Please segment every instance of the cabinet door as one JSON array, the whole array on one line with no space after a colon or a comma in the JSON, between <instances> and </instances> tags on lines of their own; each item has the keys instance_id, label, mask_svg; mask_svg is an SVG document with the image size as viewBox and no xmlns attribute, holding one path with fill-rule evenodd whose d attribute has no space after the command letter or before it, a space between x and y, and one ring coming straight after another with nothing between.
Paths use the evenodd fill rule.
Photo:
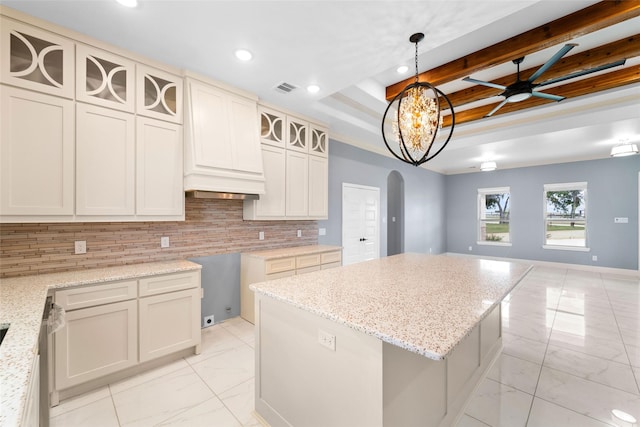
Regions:
<instances>
[{"instance_id":1,"label":"cabinet door","mask_svg":"<svg viewBox=\"0 0 640 427\"><path fill-rule=\"evenodd\" d=\"M134 202L135 132L133 115L100 107L77 103L76 162L76 214L81 215L133 215L135 209Z\"/></svg>"},{"instance_id":2,"label":"cabinet door","mask_svg":"<svg viewBox=\"0 0 640 427\"><path fill-rule=\"evenodd\" d=\"M5 17L0 17L0 32L1 38L0 47L0 79L4 83L54 95L72 99L74 95L74 43L70 40L25 24L14 21Z\"/></svg>"},{"instance_id":3,"label":"cabinet door","mask_svg":"<svg viewBox=\"0 0 640 427\"><path fill-rule=\"evenodd\" d=\"M138 64L136 67L136 85L137 89L136 102L136 114L176 123L182 123L182 95L183 81L181 77L166 72L142 65Z\"/></svg>"},{"instance_id":4,"label":"cabinet door","mask_svg":"<svg viewBox=\"0 0 640 427\"><path fill-rule=\"evenodd\" d=\"M308 123L291 116L287 116L287 131L286 135L287 149L307 153L308 151Z\"/></svg>"},{"instance_id":5,"label":"cabinet door","mask_svg":"<svg viewBox=\"0 0 640 427\"><path fill-rule=\"evenodd\" d=\"M328 132L326 128L323 128L310 124L309 128L310 134L310 138L309 153L318 156L324 157L328 157Z\"/></svg>"},{"instance_id":6,"label":"cabinet door","mask_svg":"<svg viewBox=\"0 0 640 427\"><path fill-rule=\"evenodd\" d=\"M74 172L74 113L72 101L52 96L40 94L25 90L0 85L1 110L0 141L0 215L73 215Z\"/></svg>"},{"instance_id":7,"label":"cabinet door","mask_svg":"<svg viewBox=\"0 0 640 427\"><path fill-rule=\"evenodd\" d=\"M140 362L144 362L149 360L200 344L200 287L188 290L140 298L139 303L140 321L139 325L140 331Z\"/></svg>"},{"instance_id":8,"label":"cabinet door","mask_svg":"<svg viewBox=\"0 0 640 427\"><path fill-rule=\"evenodd\" d=\"M257 103L252 100L231 94L229 94L227 98L229 114L230 140L230 144L232 148L233 161L232 168L235 170L260 174L263 172L259 138L258 134Z\"/></svg>"},{"instance_id":9,"label":"cabinet door","mask_svg":"<svg viewBox=\"0 0 640 427\"><path fill-rule=\"evenodd\" d=\"M190 124L194 163L197 168L207 169L214 168L233 169L232 144L230 143L229 122L226 93L211 86L193 81L189 81L189 92L191 111Z\"/></svg>"},{"instance_id":10,"label":"cabinet door","mask_svg":"<svg viewBox=\"0 0 640 427\"><path fill-rule=\"evenodd\" d=\"M66 312L66 326L54 334L55 378L55 390L61 390L132 366L137 363L137 300L122 302Z\"/></svg>"},{"instance_id":11,"label":"cabinet door","mask_svg":"<svg viewBox=\"0 0 640 427\"><path fill-rule=\"evenodd\" d=\"M304 217L308 216L308 196L309 192L308 183L308 155L306 154L287 150L286 155L286 215L293 217Z\"/></svg>"},{"instance_id":12,"label":"cabinet door","mask_svg":"<svg viewBox=\"0 0 640 427\"><path fill-rule=\"evenodd\" d=\"M133 113L135 94L134 87L135 63L119 56L79 43L76 47L76 100Z\"/></svg>"},{"instance_id":13,"label":"cabinet door","mask_svg":"<svg viewBox=\"0 0 640 427\"><path fill-rule=\"evenodd\" d=\"M136 123L137 127L136 150L136 214L143 215L178 216L184 215L183 168L183 158L182 127L178 125L138 116Z\"/></svg>"},{"instance_id":14,"label":"cabinet door","mask_svg":"<svg viewBox=\"0 0 640 427\"><path fill-rule=\"evenodd\" d=\"M326 219L328 216L328 159L325 157L320 157L313 155L309 155L309 216L318 219Z\"/></svg>"},{"instance_id":15,"label":"cabinet door","mask_svg":"<svg viewBox=\"0 0 640 427\"><path fill-rule=\"evenodd\" d=\"M260 218L285 217L285 173L286 157L284 149L263 144L262 148L265 182L265 194L260 196L259 200L252 202L256 204L256 217Z\"/></svg>"},{"instance_id":16,"label":"cabinet door","mask_svg":"<svg viewBox=\"0 0 640 427\"><path fill-rule=\"evenodd\" d=\"M260 143L273 145L285 148L285 126L286 117L283 113L260 106L258 108L260 120Z\"/></svg>"}]
</instances>

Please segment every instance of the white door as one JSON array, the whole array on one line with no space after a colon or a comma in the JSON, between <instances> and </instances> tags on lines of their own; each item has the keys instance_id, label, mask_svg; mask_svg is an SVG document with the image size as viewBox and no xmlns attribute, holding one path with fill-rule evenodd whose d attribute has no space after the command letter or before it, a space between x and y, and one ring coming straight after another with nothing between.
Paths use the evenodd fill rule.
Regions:
<instances>
[{"instance_id":1,"label":"white door","mask_svg":"<svg viewBox=\"0 0 640 427\"><path fill-rule=\"evenodd\" d=\"M343 265L347 265L368 260L379 258L379 246L380 224L379 216L380 192L379 188L343 183L342 243L343 249Z\"/></svg>"}]
</instances>

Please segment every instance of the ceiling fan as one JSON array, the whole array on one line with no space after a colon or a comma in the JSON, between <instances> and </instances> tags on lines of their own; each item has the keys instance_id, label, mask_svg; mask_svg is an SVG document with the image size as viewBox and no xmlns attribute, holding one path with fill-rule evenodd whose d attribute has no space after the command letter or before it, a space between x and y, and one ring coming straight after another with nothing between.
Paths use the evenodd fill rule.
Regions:
<instances>
[{"instance_id":1,"label":"ceiling fan","mask_svg":"<svg viewBox=\"0 0 640 427\"><path fill-rule=\"evenodd\" d=\"M501 94L505 99L486 115L483 117L490 117L504 105L508 102L513 103L522 101L531 97L531 96L553 100L558 102L563 100L566 97L535 91L536 88L548 85L603 70L624 64L626 60L624 59L585 70L580 71L556 78L551 79L538 83L534 83L539 77L573 48L579 45L573 43L564 45L558 52L545 63L526 80L520 80L520 65L523 61L524 57L517 58L512 61L517 67L517 73L516 82L507 86L479 80L468 77L462 79L465 81L498 89L503 90Z\"/></svg>"}]
</instances>

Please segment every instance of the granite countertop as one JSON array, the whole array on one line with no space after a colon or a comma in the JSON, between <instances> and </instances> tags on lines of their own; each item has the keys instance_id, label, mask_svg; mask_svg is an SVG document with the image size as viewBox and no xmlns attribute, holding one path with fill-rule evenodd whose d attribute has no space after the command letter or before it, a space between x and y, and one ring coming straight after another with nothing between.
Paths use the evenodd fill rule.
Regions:
<instances>
[{"instance_id":1,"label":"granite countertop","mask_svg":"<svg viewBox=\"0 0 640 427\"><path fill-rule=\"evenodd\" d=\"M283 258L306 255L342 250L342 246L318 245L310 245L306 246L302 246L283 248L264 250L249 252L244 252L243 255L267 259L272 259Z\"/></svg>"},{"instance_id":2,"label":"granite countertop","mask_svg":"<svg viewBox=\"0 0 640 427\"><path fill-rule=\"evenodd\" d=\"M252 284L250 288L256 292L345 325L360 332L375 336L384 341L435 360L445 359L452 350L512 290L531 268L529 264L442 255L404 254L307 274Z\"/></svg>"},{"instance_id":3,"label":"granite countertop","mask_svg":"<svg viewBox=\"0 0 640 427\"><path fill-rule=\"evenodd\" d=\"M163 274L200 269L201 265L188 261L168 261L57 273L0 279L0 324L11 324L0 348L0 427L19 426L26 402L29 380L31 378L33 362L36 355L42 315L48 291L62 288Z\"/></svg>"}]
</instances>

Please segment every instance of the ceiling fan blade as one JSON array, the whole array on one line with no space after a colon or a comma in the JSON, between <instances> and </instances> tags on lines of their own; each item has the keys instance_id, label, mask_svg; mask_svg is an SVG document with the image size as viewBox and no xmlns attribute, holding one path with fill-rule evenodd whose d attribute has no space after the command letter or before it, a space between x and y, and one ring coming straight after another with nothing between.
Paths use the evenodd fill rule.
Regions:
<instances>
[{"instance_id":1,"label":"ceiling fan blade","mask_svg":"<svg viewBox=\"0 0 640 427\"><path fill-rule=\"evenodd\" d=\"M494 88L502 90L506 90L506 86L501 85L479 80L474 79L470 77L466 77L462 80L469 82Z\"/></svg>"},{"instance_id":2,"label":"ceiling fan blade","mask_svg":"<svg viewBox=\"0 0 640 427\"><path fill-rule=\"evenodd\" d=\"M570 44L566 44L552 57L544 64L532 75L529 77L528 81L532 82L535 80L553 65L560 59L570 50L579 45L572 43Z\"/></svg>"},{"instance_id":3,"label":"ceiling fan blade","mask_svg":"<svg viewBox=\"0 0 640 427\"><path fill-rule=\"evenodd\" d=\"M506 98L492 110L487 114L483 117L489 117L491 116L504 105L508 102Z\"/></svg>"},{"instance_id":4,"label":"ceiling fan blade","mask_svg":"<svg viewBox=\"0 0 640 427\"><path fill-rule=\"evenodd\" d=\"M622 59L614 62L589 69L580 71L557 78L547 80L537 85L537 87L548 85L570 79L596 72L611 68L618 66L624 65L627 59Z\"/></svg>"},{"instance_id":5,"label":"ceiling fan blade","mask_svg":"<svg viewBox=\"0 0 640 427\"><path fill-rule=\"evenodd\" d=\"M549 94L542 92L540 92L532 91L532 96L548 99L556 101L561 101L565 99L565 97L556 95Z\"/></svg>"}]
</instances>

